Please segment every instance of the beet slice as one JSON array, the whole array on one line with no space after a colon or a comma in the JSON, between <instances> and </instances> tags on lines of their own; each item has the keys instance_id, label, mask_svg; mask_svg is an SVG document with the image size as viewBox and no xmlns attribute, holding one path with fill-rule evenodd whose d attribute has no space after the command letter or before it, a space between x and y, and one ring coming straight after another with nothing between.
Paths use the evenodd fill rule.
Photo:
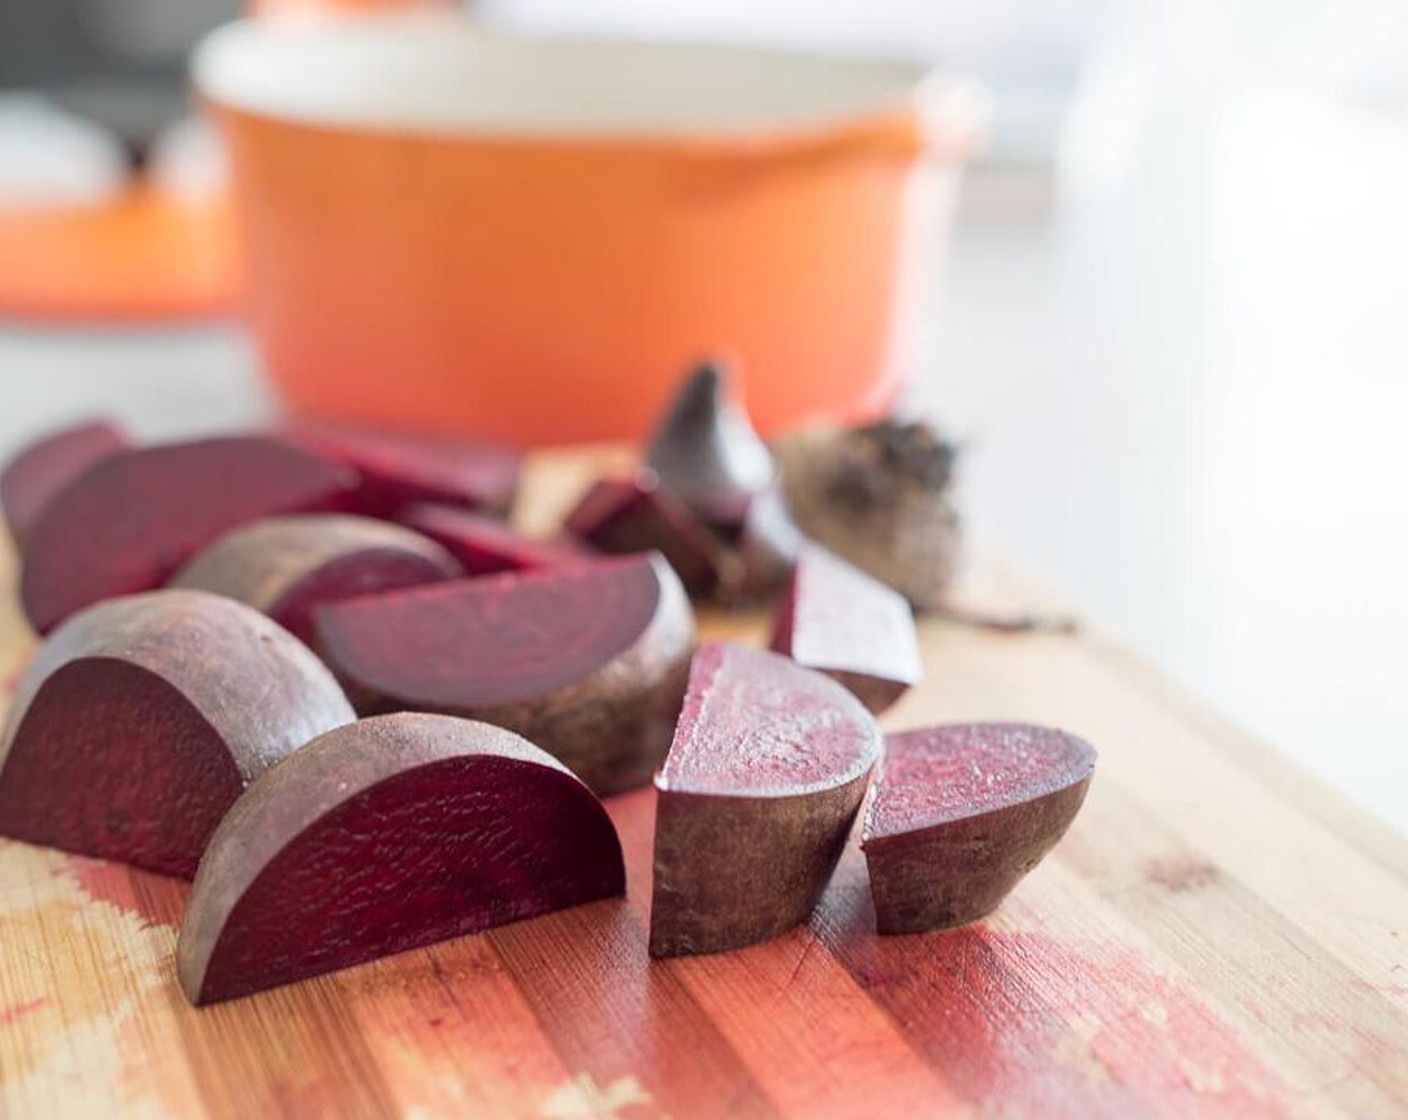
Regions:
<instances>
[{"instance_id":1,"label":"beet slice","mask_svg":"<svg viewBox=\"0 0 1408 1120\"><path fill-rule=\"evenodd\" d=\"M403 506L418 502L438 502L501 513L510 509L518 486L522 465L521 453L500 444L470 438L407 433L303 420L287 429L291 438L318 452L355 470L361 478L357 509L370 516L392 519Z\"/></svg>"},{"instance_id":2,"label":"beet slice","mask_svg":"<svg viewBox=\"0 0 1408 1120\"><path fill-rule=\"evenodd\" d=\"M450 579L463 574L459 562L437 543L400 526L354 515L308 514L262 519L229 531L180 570L168 585L213 592L241 601L272 618L304 642L312 639L312 610L321 604L362 595Z\"/></svg>"},{"instance_id":3,"label":"beet slice","mask_svg":"<svg viewBox=\"0 0 1408 1120\"><path fill-rule=\"evenodd\" d=\"M406 508L398 517L400 523L437 542L456 558L467 574L474 576L519 571L551 570L590 560L596 553L570 538L542 540L529 538L515 532L500 520L443 504L423 503Z\"/></svg>"},{"instance_id":4,"label":"beet slice","mask_svg":"<svg viewBox=\"0 0 1408 1120\"><path fill-rule=\"evenodd\" d=\"M716 952L765 940L807 920L839 857L882 743L874 721L857 700L836 683L773 653L730 644L707 644L694 657L685 702L670 752L659 775L650 953L655 956Z\"/></svg>"},{"instance_id":5,"label":"beet slice","mask_svg":"<svg viewBox=\"0 0 1408 1120\"><path fill-rule=\"evenodd\" d=\"M356 483L352 473L281 441L252 437L220 437L198 441L115 452L85 471L46 507L28 535L21 584L22 603L33 626L43 634L78 609L105 598L152 589L165 583L179 566L231 526L272 514L344 508Z\"/></svg>"},{"instance_id":6,"label":"beet slice","mask_svg":"<svg viewBox=\"0 0 1408 1120\"><path fill-rule=\"evenodd\" d=\"M316 612L317 644L363 714L409 709L466 716L515 730L559 758L601 796L644 784L667 750L683 694L694 637L692 613L678 580L659 554L645 554L549 572L513 573L423 587L329 605Z\"/></svg>"},{"instance_id":7,"label":"beet slice","mask_svg":"<svg viewBox=\"0 0 1408 1120\"><path fill-rule=\"evenodd\" d=\"M758 493L750 500L736 544L736 554L740 562L737 587L727 590L722 597L746 602L772 595L787 583L805 539L791 518L779 488L772 486Z\"/></svg>"},{"instance_id":8,"label":"beet slice","mask_svg":"<svg viewBox=\"0 0 1408 1120\"><path fill-rule=\"evenodd\" d=\"M271 764L311 738L356 717L329 671L300 643L267 618L235 601L200 592L169 590L113 599L74 615L41 646L21 680L0 748L0 834L189 878L213 829L246 785Z\"/></svg>"},{"instance_id":9,"label":"beet slice","mask_svg":"<svg viewBox=\"0 0 1408 1120\"><path fill-rule=\"evenodd\" d=\"M919 932L965 924L989 914L1064 834L1084 800L1094 769L1097 752L1087 742L1059 730L1017 723L975 723L932 727L888 736L864 823L862 845L867 861L879 932L883 933Z\"/></svg>"},{"instance_id":10,"label":"beet slice","mask_svg":"<svg viewBox=\"0 0 1408 1120\"><path fill-rule=\"evenodd\" d=\"M52 433L30 444L11 461L0 475L0 500L13 537L21 550L33 526L42 512L60 492L97 461L129 445L127 435L111 421L97 420Z\"/></svg>"},{"instance_id":11,"label":"beet slice","mask_svg":"<svg viewBox=\"0 0 1408 1120\"><path fill-rule=\"evenodd\" d=\"M775 621L770 648L835 679L857 696L872 713L879 714L894 704L923 674L912 611L905 597L818 545L811 544L803 547Z\"/></svg>"},{"instance_id":12,"label":"beet slice","mask_svg":"<svg viewBox=\"0 0 1408 1120\"><path fill-rule=\"evenodd\" d=\"M774 472L773 458L752 427L744 411L730 400L730 369L720 361L703 362L691 372L672 401L648 445L644 460L665 487L707 524L731 528L741 527L751 498L772 483Z\"/></svg>"},{"instance_id":13,"label":"beet slice","mask_svg":"<svg viewBox=\"0 0 1408 1120\"><path fill-rule=\"evenodd\" d=\"M190 893L177 947L178 980L195 1005L233 998L428 944L575 905L625 894L624 869L619 841L605 809L583 784L549 755L510 732L477 722L417 713L401 713L361 721L323 735L272 768L238 801L214 835Z\"/></svg>"},{"instance_id":14,"label":"beet slice","mask_svg":"<svg viewBox=\"0 0 1408 1120\"><path fill-rule=\"evenodd\" d=\"M617 554L659 551L667 559L692 597L710 596L721 586L735 586L740 582L739 562L727 547L681 503L661 488L653 472L645 468L629 478L597 480L569 515L564 528L604 552Z\"/></svg>"}]
</instances>

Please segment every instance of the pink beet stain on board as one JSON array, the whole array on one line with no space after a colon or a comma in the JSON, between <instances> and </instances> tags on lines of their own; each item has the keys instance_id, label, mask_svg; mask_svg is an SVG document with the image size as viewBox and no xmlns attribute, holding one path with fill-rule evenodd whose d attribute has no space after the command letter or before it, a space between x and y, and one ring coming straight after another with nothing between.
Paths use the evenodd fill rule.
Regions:
<instances>
[{"instance_id":1,"label":"pink beet stain on board","mask_svg":"<svg viewBox=\"0 0 1408 1120\"><path fill-rule=\"evenodd\" d=\"M45 1007L49 1001L42 996L7 1008L0 1008L0 1027L11 1025L28 1015Z\"/></svg>"},{"instance_id":2,"label":"pink beet stain on board","mask_svg":"<svg viewBox=\"0 0 1408 1120\"><path fill-rule=\"evenodd\" d=\"M67 856L59 872L78 886L91 901L110 904L126 915L137 918L143 927L164 926L174 931L179 925L188 885L180 881L111 862L79 856Z\"/></svg>"},{"instance_id":3,"label":"pink beet stain on board","mask_svg":"<svg viewBox=\"0 0 1408 1120\"><path fill-rule=\"evenodd\" d=\"M906 1034L958 1094L986 1113L1040 1116L1049 1120L1090 1120L1148 1115L1259 1118L1283 1117L1284 1087L1243 1045L1231 1028L1173 976L1161 974L1139 955L1118 944L1092 941L1078 944L1040 932L995 930L984 925L900 938L876 938L861 870L851 851L812 923L819 936L877 1002L904 1026Z\"/></svg>"}]
</instances>

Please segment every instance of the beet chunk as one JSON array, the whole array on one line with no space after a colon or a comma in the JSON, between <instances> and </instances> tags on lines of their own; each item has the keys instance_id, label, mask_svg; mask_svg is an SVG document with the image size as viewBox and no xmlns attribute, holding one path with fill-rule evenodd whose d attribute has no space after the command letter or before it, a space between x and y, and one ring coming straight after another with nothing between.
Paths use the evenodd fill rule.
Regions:
<instances>
[{"instance_id":1,"label":"beet chunk","mask_svg":"<svg viewBox=\"0 0 1408 1120\"><path fill-rule=\"evenodd\" d=\"M407 529L380 521L351 515L307 514L263 519L229 531L178 571L169 586L205 590L239 600L267 615L305 642L312 638L312 611L321 604L356 596L450 579L462 574L462 568L450 554L433 541Z\"/></svg>"},{"instance_id":2,"label":"beet chunk","mask_svg":"<svg viewBox=\"0 0 1408 1120\"><path fill-rule=\"evenodd\" d=\"M662 488L652 471L646 469L627 479L601 479L590 488L567 518L565 529L604 552L616 554L659 551L669 562L692 597L710 596L721 586L735 586L740 581L739 562L726 546L681 503Z\"/></svg>"},{"instance_id":3,"label":"beet chunk","mask_svg":"<svg viewBox=\"0 0 1408 1120\"><path fill-rule=\"evenodd\" d=\"M179 981L192 1004L233 998L427 944L575 905L625 894L622 852L613 826L601 803L557 761L516 735L489 725L442 716L402 712L359 722L322 735L270 770L241 797L212 838L188 900L177 949Z\"/></svg>"},{"instance_id":4,"label":"beet chunk","mask_svg":"<svg viewBox=\"0 0 1408 1120\"><path fill-rule=\"evenodd\" d=\"M501 572L547 570L564 567L590 559L595 554L583 545L570 539L537 540L518 534L500 520L442 504L422 503L407 508L398 517L400 523L437 542L459 561L466 573L473 576L497 574Z\"/></svg>"},{"instance_id":5,"label":"beet chunk","mask_svg":"<svg viewBox=\"0 0 1408 1120\"><path fill-rule=\"evenodd\" d=\"M650 554L600 561L558 571L508 574L446 583L343 602L320 609L316 615L317 644L363 714L411 709L471 717L515 730L559 758L601 796L644 784L667 749L682 698L694 639L693 617L681 585L661 556Z\"/></svg>"},{"instance_id":6,"label":"beet chunk","mask_svg":"<svg viewBox=\"0 0 1408 1120\"><path fill-rule=\"evenodd\" d=\"M55 432L29 445L8 464L0 478L0 500L12 534L21 549L33 526L42 512L62 490L99 460L127 446L128 440L124 432L110 421L98 420Z\"/></svg>"},{"instance_id":7,"label":"beet chunk","mask_svg":"<svg viewBox=\"0 0 1408 1120\"><path fill-rule=\"evenodd\" d=\"M233 526L260 517L284 513L344 508L356 477L298 448L268 438L222 437L113 453L85 472L48 504L28 536L21 582L22 604L37 631L45 633L74 611L102 599L159 587L191 556Z\"/></svg>"},{"instance_id":8,"label":"beet chunk","mask_svg":"<svg viewBox=\"0 0 1408 1120\"><path fill-rule=\"evenodd\" d=\"M355 718L329 671L303 646L269 619L232 600L194 591L159 591L107 601L74 615L42 645L21 680L0 747L0 834L189 878L215 826L246 785L271 764L312 737Z\"/></svg>"},{"instance_id":9,"label":"beet chunk","mask_svg":"<svg viewBox=\"0 0 1408 1120\"><path fill-rule=\"evenodd\" d=\"M741 527L751 499L773 482L774 470L772 458L743 411L729 397L730 370L722 362L703 362L692 371L671 403L651 439L643 460L654 471L663 485L708 525L732 529Z\"/></svg>"},{"instance_id":10,"label":"beet chunk","mask_svg":"<svg viewBox=\"0 0 1408 1120\"><path fill-rule=\"evenodd\" d=\"M655 956L718 952L765 940L806 921L838 860L880 748L880 735L870 714L841 686L774 653L728 644L707 644L694 657L684 706L670 752L659 775L650 953Z\"/></svg>"},{"instance_id":11,"label":"beet chunk","mask_svg":"<svg viewBox=\"0 0 1408 1120\"><path fill-rule=\"evenodd\" d=\"M863 828L863 844L880 933L918 932L968 923L989 914L1064 834L1084 800L1094 769L1097 752L1086 742L1059 730L1015 723L977 723L933 727L888 736Z\"/></svg>"},{"instance_id":12,"label":"beet chunk","mask_svg":"<svg viewBox=\"0 0 1408 1120\"><path fill-rule=\"evenodd\" d=\"M393 518L402 507L415 502L438 502L501 513L510 508L520 479L522 456L505 445L470 438L407 433L307 421L289 427L290 438L355 470L362 479L356 509L372 517Z\"/></svg>"},{"instance_id":13,"label":"beet chunk","mask_svg":"<svg viewBox=\"0 0 1408 1120\"><path fill-rule=\"evenodd\" d=\"M835 679L857 696L872 713L878 714L894 704L923 675L912 611L903 596L820 546L811 543L803 548L775 622L770 648Z\"/></svg>"}]
</instances>

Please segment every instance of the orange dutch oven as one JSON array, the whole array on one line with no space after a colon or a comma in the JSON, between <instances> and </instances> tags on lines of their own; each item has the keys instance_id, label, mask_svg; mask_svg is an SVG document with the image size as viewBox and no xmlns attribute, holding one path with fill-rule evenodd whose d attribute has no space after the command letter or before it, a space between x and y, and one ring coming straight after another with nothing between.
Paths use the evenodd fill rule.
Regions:
<instances>
[{"instance_id":1,"label":"orange dutch oven","mask_svg":"<svg viewBox=\"0 0 1408 1120\"><path fill-rule=\"evenodd\" d=\"M408 12L243 20L212 33L196 52L193 76L226 136L246 279L246 310L269 375L293 411L320 417L466 432L531 444L640 436L690 360L724 350L742 359L748 408L765 432L816 414L858 419L884 409L897 389L905 319L929 254L942 246L936 223L974 129L970 99L919 67L700 46L518 39L487 35L452 12Z\"/></svg>"}]
</instances>

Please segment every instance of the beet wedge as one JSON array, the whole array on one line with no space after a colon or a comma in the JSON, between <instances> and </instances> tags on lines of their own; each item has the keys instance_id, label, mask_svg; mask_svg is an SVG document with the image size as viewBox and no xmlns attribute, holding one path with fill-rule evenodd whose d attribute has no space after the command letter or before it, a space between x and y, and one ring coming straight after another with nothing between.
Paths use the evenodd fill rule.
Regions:
<instances>
[{"instance_id":1,"label":"beet wedge","mask_svg":"<svg viewBox=\"0 0 1408 1120\"><path fill-rule=\"evenodd\" d=\"M730 398L730 370L720 361L702 362L690 373L665 413L646 450L643 462L657 474L660 483L708 525L729 529L740 528L752 497L770 485L774 476L773 459L743 412Z\"/></svg>"},{"instance_id":2,"label":"beet wedge","mask_svg":"<svg viewBox=\"0 0 1408 1120\"><path fill-rule=\"evenodd\" d=\"M21 549L33 526L42 512L64 488L99 460L129 445L124 432L110 421L98 420L71 427L51 434L30 444L11 461L0 475L0 500L12 535Z\"/></svg>"},{"instance_id":3,"label":"beet wedge","mask_svg":"<svg viewBox=\"0 0 1408 1120\"><path fill-rule=\"evenodd\" d=\"M541 540L522 536L498 519L443 504L422 503L404 509L397 518L401 524L437 542L458 560L466 574L473 576L497 574L503 572L548 570L570 566L592 558L596 553L570 538Z\"/></svg>"},{"instance_id":4,"label":"beet wedge","mask_svg":"<svg viewBox=\"0 0 1408 1120\"><path fill-rule=\"evenodd\" d=\"M293 425L287 430L291 439L355 470L361 478L356 509L372 517L392 518L406 505L419 502L438 502L499 513L509 510L520 480L522 455L510 447L467 437L419 434L307 421Z\"/></svg>"},{"instance_id":5,"label":"beet wedge","mask_svg":"<svg viewBox=\"0 0 1408 1120\"><path fill-rule=\"evenodd\" d=\"M237 802L212 839L188 899L177 948L178 980L195 1005L233 998L428 944L576 905L625 894L621 847L610 818L590 791L549 755L510 732L477 722L417 713L398 713L341 727L311 742L268 772Z\"/></svg>"},{"instance_id":6,"label":"beet wedge","mask_svg":"<svg viewBox=\"0 0 1408 1120\"><path fill-rule=\"evenodd\" d=\"M177 573L168 586L209 591L235 599L263 612L306 643L312 636L312 612L318 605L343 599L449 579L464 574L459 564L444 548L416 532L381 521L352 515L308 514L262 519L232 530L199 554Z\"/></svg>"},{"instance_id":7,"label":"beet wedge","mask_svg":"<svg viewBox=\"0 0 1408 1120\"><path fill-rule=\"evenodd\" d=\"M273 763L311 738L356 718L334 678L311 652L270 620L235 601L196 591L159 591L107 601L73 616L41 646L20 682L0 749L0 835L190 878L211 833L246 785Z\"/></svg>"},{"instance_id":8,"label":"beet wedge","mask_svg":"<svg viewBox=\"0 0 1408 1120\"><path fill-rule=\"evenodd\" d=\"M840 855L880 748L880 735L871 715L841 686L774 653L730 644L707 644L694 657L685 703L669 755L655 782L659 791L649 952L656 957L724 951L771 938L807 920Z\"/></svg>"},{"instance_id":9,"label":"beet wedge","mask_svg":"<svg viewBox=\"0 0 1408 1120\"><path fill-rule=\"evenodd\" d=\"M604 553L623 554L658 551L667 559L692 597L704 597L714 594L719 588L736 586L740 581L739 561L732 551L681 503L661 487L653 472L646 469L629 478L598 480L586 493L565 521L565 528Z\"/></svg>"},{"instance_id":10,"label":"beet wedge","mask_svg":"<svg viewBox=\"0 0 1408 1120\"><path fill-rule=\"evenodd\" d=\"M976 723L933 727L888 736L863 827L862 847L867 861L878 929L882 933L907 933L952 927L977 920L992 911L1063 836L1084 800L1094 770L1096 751L1086 742L1059 730L1015 723Z\"/></svg>"},{"instance_id":11,"label":"beet wedge","mask_svg":"<svg viewBox=\"0 0 1408 1120\"><path fill-rule=\"evenodd\" d=\"M430 711L478 719L517 731L560 759L601 796L645 784L667 749L683 695L694 638L693 616L678 580L660 555L650 554L598 561L566 570L502 575L436 585L348 601L322 608L316 615L317 646L364 715L399 710Z\"/></svg>"},{"instance_id":12,"label":"beet wedge","mask_svg":"<svg viewBox=\"0 0 1408 1120\"><path fill-rule=\"evenodd\" d=\"M231 527L256 518L277 514L345 508L356 482L354 475L305 451L270 438L219 437L192 442L121 451L104 458L64 489L44 510L28 536L21 582L22 603L34 628L44 634L75 611L105 598L153 589L164 584L185 561Z\"/></svg>"},{"instance_id":13,"label":"beet wedge","mask_svg":"<svg viewBox=\"0 0 1408 1120\"><path fill-rule=\"evenodd\" d=\"M855 694L872 713L878 714L891 707L923 674L912 610L902 595L820 546L811 543L802 549L774 624L770 648L833 678Z\"/></svg>"}]
</instances>

